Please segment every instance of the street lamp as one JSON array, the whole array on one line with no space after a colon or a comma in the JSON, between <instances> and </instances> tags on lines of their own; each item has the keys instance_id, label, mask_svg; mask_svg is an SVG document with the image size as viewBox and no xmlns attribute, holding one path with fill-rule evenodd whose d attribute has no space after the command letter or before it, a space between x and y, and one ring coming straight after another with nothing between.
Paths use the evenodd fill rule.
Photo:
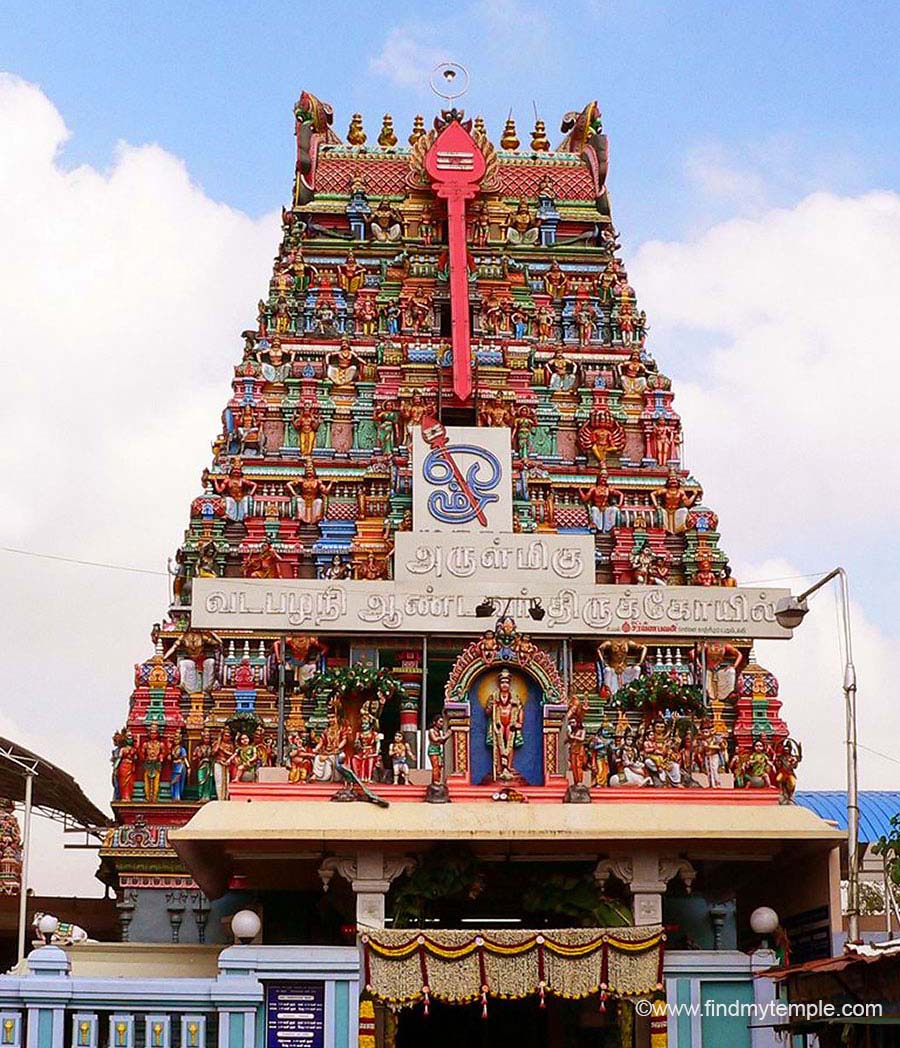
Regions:
<instances>
[{"instance_id":1,"label":"street lamp","mask_svg":"<svg viewBox=\"0 0 900 1048\"><path fill-rule=\"evenodd\" d=\"M251 943L259 933L261 926L261 921L258 914L254 910L245 909L239 911L233 915L231 923L232 932L236 940L243 945Z\"/></svg>"},{"instance_id":2,"label":"street lamp","mask_svg":"<svg viewBox=\"0 0 900 1048\"><path fill-rule=\"evenodd\" d=\"M776 621L783 627L793 629L800 625L808 611L807 598L835 578L840 578L840 592L845 651L845 661L842 685L845 699L847 762L848 873L848 939L852 942L859 942L859 859L858 854L859 820L857 764L857 736L856 703L857 680L852 655L848 579L844 569L838 566L797 597L790 596L779 601L775 610Z\"/></svg>"}]
</instances>

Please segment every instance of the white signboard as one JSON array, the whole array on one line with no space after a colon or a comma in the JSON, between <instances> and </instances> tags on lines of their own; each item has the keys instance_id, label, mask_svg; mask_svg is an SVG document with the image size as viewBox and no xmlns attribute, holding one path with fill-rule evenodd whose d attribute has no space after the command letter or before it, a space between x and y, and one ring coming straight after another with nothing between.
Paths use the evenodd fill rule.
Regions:
<instances>
[{"instance_id":1,"label":"white signboard","mask_svg":"<svg viewBox=\"0 0 900 1048\"><path fill-rule=\"evenodd\" d=\"M476 593L480 595L554 591L564 587L585 591L595 589L595 545L593 536L584 534L563 535L555 534L435 534L398 531L395 535L394 570L397 589L446 593Z\"/></svg>"},{"instance_id":2,"label":"white signboard","mask_svg":"<svg viewBox=\"0 0 900 1048\"><path fill-rule=\"evenodd\" d=\"M413 526L415 531L459 531L512 532L512 491L510 430L506 428L480 427L446 427L426 424L412 429L413 476Z\"/></svg>"},{"instance_id":3,"label":"white signboard","mask_svg":"<svg viewBox=\"0 0 900 1048\"><path fill-rule=\"evenodd\" d=\"M192 626L204 629L321 632L421 633L480 633L492 626L496 616L478 617L474 611L485 595L473 586L460 586L458 592L440 592L428 583L416 591L401 588L393 581L274 580L197 578L193 580ZM726 588L722 587L603 586L581 589L560 585L555 591L539 593L546 614L540 622L528 617L533 598L516 594L508 611L529 633L572 636L627 635L659 640L692 637L787 639L792 633L776 624L774 612L777 601L790 593L785 589ZM506 605L498 601L497 614Z\"/></svg>"}]
</instances>

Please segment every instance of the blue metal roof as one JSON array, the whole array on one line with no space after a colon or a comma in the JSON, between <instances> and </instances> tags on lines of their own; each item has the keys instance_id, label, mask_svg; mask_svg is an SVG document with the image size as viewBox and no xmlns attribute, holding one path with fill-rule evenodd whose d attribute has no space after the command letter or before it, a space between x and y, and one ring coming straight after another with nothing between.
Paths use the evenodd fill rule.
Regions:
<instances>
[{"instance_id":1,"label":"blue metal roof","mask_svg":"<svg viewBox=\"0 0 900 1048\"><path fill-rule=\"evenodd\" d=\"M859 837L862 842L876 842L881 836L890 834L890 821L893 816L900 814L900 791L859 791L860 823ZM824 819L834 821L841 830L847 830L846 791L797 791L795 798L797 803L810 809Z\"/></svg>"}]
</instances>

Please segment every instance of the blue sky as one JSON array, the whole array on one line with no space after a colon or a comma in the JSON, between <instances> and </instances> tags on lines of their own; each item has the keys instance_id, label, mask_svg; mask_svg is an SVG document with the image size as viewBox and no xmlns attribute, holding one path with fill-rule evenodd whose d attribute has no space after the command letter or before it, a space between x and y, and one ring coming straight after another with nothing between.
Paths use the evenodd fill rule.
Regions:
<instances>
[{"instance_id":1,"label":"blue sky","mask_svg":"<svg viewBox=\"0 0 900 1048\"><path fill-rule=\"evenodd\" d=\"M900 7L896 2L651 2L647 0L598 0L552 5L500 0L465 3L295 3L272 0L264 5L231 2L73 3L8 0L0 8L0 67L39 83L58 106L74 135L65 152L67 162L108 166L117 140L154 141L186 160L192 175L211 196L257 216L287 199L291 161L291 105L303 86L334 102L341 134L353 109L362 109L371 134L388 109L402 132L417 110L433 111L433 100L415 70L393 78L371 68L392 32L417 44L425 66L431 53L448 55L472 70L469 111L481 111L494 129L512 107L522 131L530 127L533 100L553 131L562 112L598 97L613 147L612 191L617 220L630 241L676 235L717 215L707 200L698 204L684 170L684 157L712 148L731 162L768 172L771 202L787 203L811 188L826 187L847 193L900 182L900 64L897 60Z\"/></svg>"}]
</instances>

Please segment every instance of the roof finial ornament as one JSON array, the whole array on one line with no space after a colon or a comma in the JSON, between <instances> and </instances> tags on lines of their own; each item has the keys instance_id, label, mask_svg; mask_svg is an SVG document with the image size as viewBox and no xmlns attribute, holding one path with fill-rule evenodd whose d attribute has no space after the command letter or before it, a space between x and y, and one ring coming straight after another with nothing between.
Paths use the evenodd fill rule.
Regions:
<instances>
[{"instance_id":1,"label":"roof finial ornament","mask_svg":"<svg viewBox=\"0 0 900 1048\"><path fill-rule=\"evenodd\" d=\"M411 133L408 139L409 144L412 146L425 134L424 119L421 114L417 114L414 118L414 121Z\"/></svg>"},{"instance_id":2,"label":"roof finial ornament","mask_svg":"<svg viewBox=\"0 0 900 1048\"><path fill-rule=\"evenodd\" d=\"M393 126L393 120L391 114L384 114L382 127L378 137L378 142L379 146L385 149L390 149L396 146L398 142Z\"/></svg>"},{"instance_id":3,"label":"roof finial ornament","mask_svg":"<svg viewBox=\"0 0 900 1048\"><path fill-rule=\"evenodd\" d=\"M468 89L470 80L468 70L460 64L451 62L443 62L433 68L430 78L430 86L435 94L448 101L452 101L462 96Z\"/></svg>"},{"instance_id":4,"label":"roof finial ornament","mask_svg":"<svg viewBox=\"0 0 900 1048\"><path fill-rule=\"evenodd\" d=\"M550 151L550 143L547 137L545 124L543 120L536 119L531 135L531 150L537 152Z\"/></svg>"},{"instance_id":5,"label":"roof finial ornament","mask_svg":"<svg viewBox=\"0 0 900 1048\"><path fill-rule=\"evenodd\" d=\"M365 144L367 137L363 125L363 120L360 113L353 113L347 135L347 141L352 146L361 146Z\"/></svg>"},{"instance_id":6,"label":"roof finial ornament","mask_svg":"<svg viewBox=\"0 0 900 1048\"><path fill-rule=\"evenodd\" d=\"M514 151L518 149L520 144L517 134L515 121L511 111L506 121L502 136L500 141L501 149L508 151Z\"/></svg>"}]
</instances>

